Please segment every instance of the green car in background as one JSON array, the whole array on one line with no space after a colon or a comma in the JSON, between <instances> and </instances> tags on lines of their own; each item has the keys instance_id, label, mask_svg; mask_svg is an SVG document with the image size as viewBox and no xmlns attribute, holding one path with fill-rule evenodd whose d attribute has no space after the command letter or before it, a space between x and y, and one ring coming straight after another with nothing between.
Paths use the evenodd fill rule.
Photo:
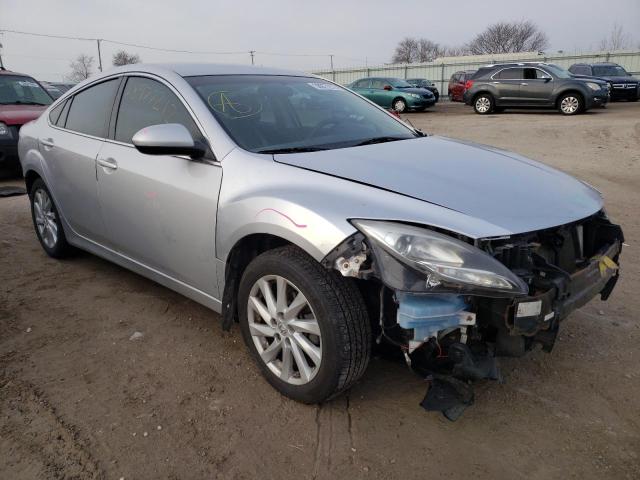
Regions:
<instances>
[{"instance_id":1,"label":"green car in background","mask_svg":"<svg viewBox=\"0 0 640 480\"><path fill-rule=\"evenodd\" d=\"M357 80L347 87L382 107L401 113L409 110L422 111L436 103L435 96L429 91L422 88L417 88L400 78L382 77L370 77Z\"/></svg>"}]
</instances>

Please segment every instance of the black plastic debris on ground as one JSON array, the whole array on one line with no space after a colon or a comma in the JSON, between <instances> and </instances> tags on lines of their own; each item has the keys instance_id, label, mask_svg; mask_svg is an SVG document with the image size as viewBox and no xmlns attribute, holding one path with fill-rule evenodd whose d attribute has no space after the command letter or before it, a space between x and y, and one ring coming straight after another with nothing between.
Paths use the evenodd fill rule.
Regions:
<instances>
[{"instance_id":1,"label":"black plastic debris on ground","mask_svg":"<svg viewBox=\"0 0 640 480\"><path fill-rule=\"evenodd\" d=\"M460 343L455 343L449 346L448 357L452 364L449 374L433 373L426 378L430 383L429 389L420 405L427 411L440 411L449 421L455 421L460 417L466 408L474 403L474 394L472 382L488 379L502 381L495 357L491 353L479 354L474 354L467 345Z\"/></svg>"},{"instance_id":2,"label":"black plastic debris on ground","mask_svg":"<svg viewBox=\"0 0 640 480\"><path fill-rule=\"evenodd\" d=\"M0 197L6 197L24 195L27 193L25 189L21 187L7 186L0 186Z\"/></svg>"}]
</instances>

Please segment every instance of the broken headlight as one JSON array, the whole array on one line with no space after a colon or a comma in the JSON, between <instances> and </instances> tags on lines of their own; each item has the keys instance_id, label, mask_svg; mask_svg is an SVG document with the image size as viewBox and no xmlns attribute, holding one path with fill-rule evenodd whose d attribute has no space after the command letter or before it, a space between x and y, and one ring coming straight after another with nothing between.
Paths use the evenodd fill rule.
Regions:
<instances>
[{"instance_id":1,"label":"broken headlight","mask_svg":"<svg viewBox=\"0 0 640 480\"><path fill-rule=\"evenodd\" d=\"M467 289L477 288L514 294L526 294L528 290L527 284L500 262L478 248L446 235L430 230L393 222L365 220L353 220L352 223L374 244L372 248L379 247L404 264L426 275L426 288L437 287L444 283L457 285Z\"/></svg>"}]
</instances>

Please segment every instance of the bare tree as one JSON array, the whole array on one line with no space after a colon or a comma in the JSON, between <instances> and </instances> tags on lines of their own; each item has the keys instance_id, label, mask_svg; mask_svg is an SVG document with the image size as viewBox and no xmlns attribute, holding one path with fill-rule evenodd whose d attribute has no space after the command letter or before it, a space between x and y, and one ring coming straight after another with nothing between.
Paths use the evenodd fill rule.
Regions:
<instances>
[{"instance_id":1,"label":"bare tree","mask_svg":"<svg viewBox=\"0 0 640 480\"><path fill-rule=\"evenodd\" d=\"M406 37L397 44L392 60L393 63L410 63L414 62L417 56L418 46L418 41L414 38L410 37Z\"/></svg>"},{"instance_id":2,"label":"bare tree","mask_svg":"<svg viewBox=\"0 0 640 480\"><path fill-rule=\"evenodd\" d=\"M445 47L444 51L443 56L454 57L459 56L470 55L471 53L469 49L466 45L462 45L464 46L457 46Z\"/></svg>"},{"instance_id":3,"label":"bare tree","mask_svg":"<svg viewBox=\"0 0 640 480\"><path fill-rule=\"evenodd\" d=\"M120 50L113 55L112 62L114 66L120 66L124 65L140 63L142 58L137 54L129 54L124 50Z\"/></svg>"},{"instance_id":4,"label":"bare tree","mask_svg":"<svg viewBox=\"0 0 640 480\"><path fill-rule=\"evenodd\" d=\"M623 26L615 22L609 35L601 40L600 45L600 50L621 50L630 48L632 43L631 37L628 33L624 31Z\"/></svg>"},{"instance_id":5,"label":"bare tree","mask_svg":"<svg viewBox=\"0 0 640 480\"><path fill-rule=\"evenodd\" d=\"M499 22L491 25L484 31L476 36L467 46L470 52L476 55L487 54L510 53L528 51L541 51L548 47L549 43L547 35L538 28L534 22L524 20L519 22Z\"/></svg>"},{"instance_id":6,"label":"bare tree","mask_svg":"<svg viewBox=\"0 0 640 480\"><path fill-rule=\"evenodd\" d=\"M430 40L423 38L406 37L397 44L392 61L395 63L403 63L426 62L432 61L440 56L444 55L445 48L438 44Z\"/></svg>"},{"instance_id":7,"label":"bare tree","mask_svg":"<svg viewBox=\"0 0 640 480\"><path fill-rule=\"evenodd\" d=\"M71 72L66 76L66 80L73 82L79 82L91 76L93 72L94 57L84 54L79 54L76 60L70 63Z\"/></svg>"},{"instance_id":8,"label":"bare tree","mask_svg":"<svg viewBox=\"0 0 640 480\"><path fill-rule=\"evenodd\" d=\"M443 55L445 49L437 43L431 41L427 39L422 38L418 40L417 58L415 59L419 62L430 62Z\"/></svg>"}]
</instances>

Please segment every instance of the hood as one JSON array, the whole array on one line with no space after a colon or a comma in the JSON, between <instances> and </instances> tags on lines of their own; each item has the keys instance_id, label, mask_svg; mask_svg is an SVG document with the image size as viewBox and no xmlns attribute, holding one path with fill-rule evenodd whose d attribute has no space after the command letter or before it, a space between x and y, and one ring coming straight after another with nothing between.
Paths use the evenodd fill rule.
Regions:
<instances>
[{"instance_id":1,"label":"hood","mask_svg":"<svg viewBox=\"0 0 640 480\"><path fill-rule=\"evenodd\" d=\"M433 136L374 145L307 153L274 155L277 162L365 184L441 206L483 220L513 233L522 233L561 225L590 216L602 208L602 199L598 192L575 178L542 164L511 153L485 146ZM370 218L376 218L376 212L371 212Z\"/></svg>"},{"instance_id":2,"label":"hood","mask_svg":"<svg viewBox=\"0 0 640 480\"><path fill-rule=\"evenodd\" d=\"M38 118L41 114L49 106L31 105L0 105L0 121L8 125L21 125Z\"/></svg>"},{"instance_id":3,"label":"hood","mask_svg":"<svg viewBox=\"0 0 640 480\"><path fill-rule=\"evenodd\" d=\"M425 87L414 87L410 88L400 88L394 89L400 92L407 93L412 93L422 95L427 95L431 94L432 96L432 92L430 91Z\"/></svg>"},{"instance_id":4,"label":"hood","mask_svg":"<svg viewBox=\"0 0 640 480\"><path fill-rule=\"evenodd\" d=\"M601 76L579 75L572 75L578 79L593 81L598 81L610 83L637 83L638 79L632 76Z\"/></svg>"}]
</instances>

